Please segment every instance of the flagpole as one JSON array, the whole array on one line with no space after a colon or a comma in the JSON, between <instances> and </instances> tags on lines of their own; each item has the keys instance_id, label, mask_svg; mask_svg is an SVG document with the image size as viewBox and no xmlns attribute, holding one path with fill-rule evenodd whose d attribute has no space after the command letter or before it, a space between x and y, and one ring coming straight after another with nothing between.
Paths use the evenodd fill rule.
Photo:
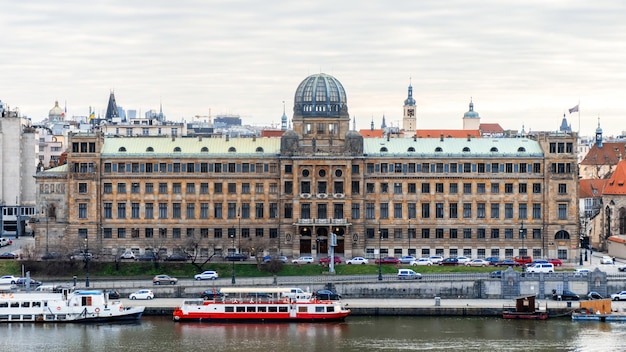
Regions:
<instances>
[{"instance_id":1,"label":"flagpole","mask_svg":"<svg viewBox=\"0 0 626 352\"><path fill-rule=\"evenodd\" d=\"M581 123L580 114L580 99L578 102L577 108L578 106L577 112L578 112L579 128L578 134L580 138Z\"/></svg>"}]
</instances>

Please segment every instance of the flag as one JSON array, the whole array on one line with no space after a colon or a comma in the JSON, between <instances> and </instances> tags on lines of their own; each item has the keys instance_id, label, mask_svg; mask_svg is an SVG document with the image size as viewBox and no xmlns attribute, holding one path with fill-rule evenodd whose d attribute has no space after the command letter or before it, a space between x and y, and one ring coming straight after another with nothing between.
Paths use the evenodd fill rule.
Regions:
<instances>
[{"instance_id":1,"label":"flag","mask_svg":"<svg viewBox=\"0 0 626 352\"><path fill-rule=\"evenodd\" d=\"M91 120L95 118L95 112L91 112L89 116L90 121Z\"/></svg>"},{"instance_id":2,"label":"flag","mask_svg":"<svg viewBox=\"0 0 626 352\"><path fill-rule=\"evenodd\" d=\"M569 109L569 112L570 114L574 112L578 112L579 110L579 105L574 106L573 108Z\"/></svg>"}]
</instances>

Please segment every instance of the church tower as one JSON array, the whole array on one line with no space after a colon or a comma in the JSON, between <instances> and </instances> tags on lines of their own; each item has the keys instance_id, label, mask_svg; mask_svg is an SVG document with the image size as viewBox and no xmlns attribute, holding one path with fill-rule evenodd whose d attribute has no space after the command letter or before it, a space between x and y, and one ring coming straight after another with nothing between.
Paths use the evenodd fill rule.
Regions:
<instances>
[{"instance_id":1,"label":"church tower","mask_svg":"<svg viewBox=\"0 0 626 352\"><path fill-rule=\"evenodd\" d=\"M416 129L416 106L415 101L413 97L413 91L411 83L408 88L408 96L404 103L403 123L404 137L411 137L415 135Z\"/></svg>"}]
</instances>

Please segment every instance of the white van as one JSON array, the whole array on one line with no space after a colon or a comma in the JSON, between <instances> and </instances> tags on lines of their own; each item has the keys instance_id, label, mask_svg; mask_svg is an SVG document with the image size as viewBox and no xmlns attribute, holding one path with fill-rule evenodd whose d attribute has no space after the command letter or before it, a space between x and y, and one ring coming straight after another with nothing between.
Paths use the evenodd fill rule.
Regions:
<instances>
[{"instance_id":1,"label":"white van","mask_svg":"<svg viewBox=\"0 0 626 352\"><path fill-rule=\"evenodd\" d=\"M306 292L299 288L291 288L290 287L289 292L283 292L281 296L289 298L293 300L307 300L311 299L312 295L312 293L310 292Z\"/></svg>"},{"instance_id":2,"label":"white van","mask_svg":"<svg viewBox=\"0 0 626 352\"><path fill-rule=\"evenodd\" d=\"M410 269L399 269L398 273L397 275L398 279L420 279L422 278L421 274L417 273L414 271Z\"/></svg>"},{"instance_id":3,"label":"white van","mask_svg":"<svg viewBox=\"0 0 626 352\"><path fill-rule=\"evenodd\" d=\"M0 247L8 246L8 245L12 244L12 241L10 239L6 238L2 237L4 238L0 238Z\"/></svg>"},{"instance_id":4,"label":"white van","mask_svg":"<svg viewBox=\"0 0 626 352\"><path fill-rule=\"evenodd\" d=\"M554 265L551 263L537 263L533 265L532 265L527 268L527 272L532 273L554 273Z\"/></svg>"}]
</instances>

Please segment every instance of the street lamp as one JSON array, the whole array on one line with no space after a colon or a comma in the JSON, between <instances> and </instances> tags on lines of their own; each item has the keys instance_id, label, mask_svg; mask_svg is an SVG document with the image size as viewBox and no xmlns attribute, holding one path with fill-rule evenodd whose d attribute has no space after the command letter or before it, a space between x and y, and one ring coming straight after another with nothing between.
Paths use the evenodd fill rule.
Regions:
<instances>
[{"instance_id":1,"label":"street lamp","mask_svg":"<svg viewBox=\"0 0 626 352\"><path fill-rule=\"evenodd\" d=\"M411 231L411 227L410 220L409 218L408 225L408 246L407 255L411 255L410 250L410 242L412 234Z\"/></svg>"},{"instance_id":2,"label":"street lamp","mask_svg":"<svg viewBox=\"0 0 626 352\"><path fill-rule=\"evenodd\" d=\"M235 259L233 256L232 264L232 276L231 281L232 285L235 285L236 281L235 276L235 263L234 259ZM232 242L233 252L235 249L235 239L236 235L235 230L233 227L232 230L229 234L232 240Z\"/></svg>"},{"instance_id":3,"label":"street lamp","mask_svg":"<svg viewBox=\"0 0 626 352\"><path fill-rule=\"evenodd\" d=\"M382 263L381 250L382 238L382 234L380 224L380 220L378 223L379 244L379 256L378 275L378 280L381 281L383 280L382 273Z\"/></svg>"},{"instance_id":4,"label":"street lamp","mask_svg":"<svg viewBox=\"0 0 626 352\"><path fill-rule=\"evenodd\" d=\"M50 253L49 252L49 234L48 236L49 231L49 227L48 223L49 219L48 220L49 214L48 206L47 203L44 207L44 213L46 220L46 254Z\"/></svg>"},{"instance_id":5,"label":"street lamp","mask_svg":"<svg viewBox=\"0 0 626 352\"><path fill-rule=\"evenodd\" d=\"M522 239L522 247L519 254L520 256L525 255L526 255L526 251L524 249L524 237L526 237L525 234L524 225L524 221L522 221L522 224L520 228L519 229L519 237L523 238Z\"/></svg>"},{"instance_id":6,"label":"street lamp","mask_svg":"<svg viewBox=\"0 0 626 352\"><path fill-rule=\"evenodd\" d=\"M86 274L85 285L87 288L90 287L89 276L89 263L90 259L89 256L88 239L88 235L86 235L85 240L85 249L84 258L85 262Z\"/></svg>"}]
</instances>

